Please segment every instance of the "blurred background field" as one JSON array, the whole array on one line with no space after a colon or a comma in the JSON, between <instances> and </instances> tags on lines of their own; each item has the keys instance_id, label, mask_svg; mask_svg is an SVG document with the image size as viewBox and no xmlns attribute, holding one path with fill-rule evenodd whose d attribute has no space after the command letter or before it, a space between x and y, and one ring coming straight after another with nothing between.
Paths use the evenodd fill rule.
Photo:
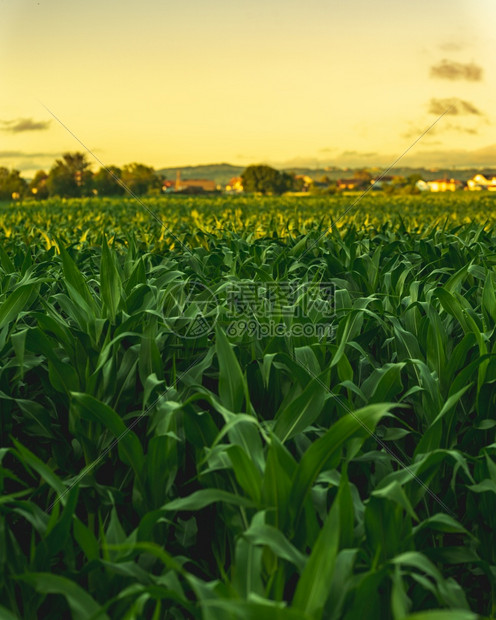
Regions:
<instances>
[{"instance_id":1,"label":"blurred background field","mask_svg":"<svg viewBox=\"0 0 496 620\"><path fill-rule=\"evenodd\" d=\"M441 194L428 193L412 196L386 196L369 193L362 197L358 194L323 197L296 196L276 197L251 196L209 197L168 196L162 197L145 197L139 202L131 198L81 198L5 203L0 203L0 237L6 240L30 243L37 239L49 246L58 237L68 244L96 244L103 230L109 238L122 239L131 234L147 244L148 250L159 250L173 244L175 240L168 234L169 230L188 245L202 244L201 233L218 236L229 230L246 239L266 237L286 238L333 227L345 232L350 226L373 234L384 228L420 233L436 226L449 229L472 222L483 224L488 228L496 222L496 192L446 192Z\"/></svg>"}]
</instances>

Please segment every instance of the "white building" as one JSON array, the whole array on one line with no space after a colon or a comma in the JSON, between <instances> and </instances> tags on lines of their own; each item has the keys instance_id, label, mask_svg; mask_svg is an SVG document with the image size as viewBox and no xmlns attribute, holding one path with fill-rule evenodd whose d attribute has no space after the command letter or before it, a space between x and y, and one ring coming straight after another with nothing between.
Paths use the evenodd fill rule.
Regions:
<instances>
[{"instance_id":1,"label":"white building","mask_svg":"<svg viewBox=\"0 0 496 620\"><path fill-rule=\"evenodd\" d=\"M487 179L483 174L477 174L471 179L467 181L467 188L472 191L479 191L483 190L496 191L496 178L494 175L491 179Z\"/></svg>"}]
</instances>

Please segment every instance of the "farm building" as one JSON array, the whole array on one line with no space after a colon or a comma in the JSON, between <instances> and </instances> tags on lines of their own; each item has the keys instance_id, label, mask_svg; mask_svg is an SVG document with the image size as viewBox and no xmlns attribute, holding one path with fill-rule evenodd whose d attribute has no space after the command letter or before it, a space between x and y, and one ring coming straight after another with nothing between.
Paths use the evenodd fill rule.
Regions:
<instances>
[{"instance_id":1,"label":"farm building","mask_svg":"<svg viewBox=\"0 0 496 620\"><path fill-rule=\"evenodd\" d=\"M473 178L467 181L467 188L472 191L478 191L483 190L496 191L496 176L494 176L490 179L486 178L483 174L476 174Z\"/></svg>"}]
</instances>

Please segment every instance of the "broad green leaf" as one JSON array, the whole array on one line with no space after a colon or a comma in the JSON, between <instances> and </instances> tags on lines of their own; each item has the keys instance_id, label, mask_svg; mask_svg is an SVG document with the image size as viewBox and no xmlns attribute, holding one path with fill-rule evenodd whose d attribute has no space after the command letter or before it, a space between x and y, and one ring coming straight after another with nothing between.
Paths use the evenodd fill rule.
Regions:
<instances>
[{"instance_id":1,"label":"broad green leaf","mask_svg":"<svg viewBox=\"0 0 496 620\"><path fill-rule=\"evenodd\" d=\"M231 600L219 598L212 599L202 600L202 607L213 612L208 618L214 618L236 620L310 620L309 616L285 607L283 603L279 603L265 599L262 603L254 600L243 601ZM225 611L227 615L219 615Z\"/></svg>"},{"instance_id":2,"label":"broad green leaf","mask_svg":"<svg viewBox=\"0 0 496 620\"><path fill-rule=\"evenodd\" d=\"M391 609L395 620L403 620L411 607L411 601L407 594L407 587L403 581L400 569L397 565L391 577L392 582L391 601Z\"/></svg>"},{"instance_id":3,"label":"broad green leaf","mask_svg":"<svg viewBox=\"0 0 496 620\"><path fill-rule=\"evenodd\" d=\"M329 592L328 584L331 582L339 546L340 528L340 510L341 498L340 494L342 486L335 499L305 567L300 577L291 606L316 619L321 617Z\"/></svg>"},{"instance_id":4,"label":"broad green leaf","mask_svg":"<svg viewBox=\"0 0 496 620\"><path fill-rule=\"evenodd\" d=\"M274 428L274 432L281 441L283 443L300 433L313 424L320 414L322 410L326 397L329 391L327 387L329 371L327 369L308 384L304 391L283 410L277 416Z\"/></svg>"},{"instance_id":5,"label":"broad green leaf","mask_svg":"<svg viewBox=\"0 0 496 620\"><path fill-rule=\"evenodd\" d=\"M41 566L46 558L52 558L70 543L70 534L77 504L79 492L79 488L75 486L70 489L67 496L67 500L60 517L52 526L49 525L42 540L37 547L36 554L37 566Z\"/></svg>"},{"instance_id":6,"label":"broad green leaf","mask_svg":"<svg viewBox=\"0 0 496 620\"><path fill-rule=\"evenodd\" d=\"M74 519L73 527L74 537L82 551L83 551L86 557L90 561L99 558L99 544L93 532L77 518Z\"/></svg>"},{"instance_id":7,"label":"broad green leaf","mask_svg":"<svg viewBox=\"0 0 496 620\"><path fill-rule=\"evenodd\" d=\"M17 288L12 292L8 294L6 299L0 303L0 329L1 329L13 320L18 317L20 313L32 304L39 291L39 285L31 284L27 284Z\"/></svg>"},{"instance_id":8,"label":"broad green leaf","mask_svg":"<svg viewBox=\"0 0 496 620\"><path fill-rule=\"evenodd\" d=\"M295 565L300 572L304 569L307 559L300 551L293 546L280 530L273 526L268 524L255 522L255 518L247 531L242 535L254 545L260 546L260 545L269 547L274 553L278 557L288 561Z\"/></svg>"},{"instance_id":9,"label":"broad green leaf","mask_svg":"<svg viewBox=\"0 0 496 620\"><path fill-rule=\"evenodd\" d=\"M200 510L214 503L218 502L247 507L254 507L253 502L241 496L233 494L223 490L217 489L203 489L193 493L186 497L173 500L164 505L162 509L166 511L193 511Z\"/></svg>"},{"instance_id":10,"label":"broad green leaf","mask_svg":"<svg viewBox=\"0 0 496 620\"><path fill-rule=\"evenodd\" d=\"M59 242L59 246L66 286L68 287L69 293L76 292L78 296L76 300L82 299L89 311L93 312L96 317L97 313L97 306L94 298L83 275L65 248L63 244Z\"/></svg>"},{"instance_id":11,"label":"broad green leaf","mask_svg":"<svg viewBox=\"0 0 496 620\"><path fill-rule=\"evenodd\" d=\"M438 513L420 522L417 526L413 528L413 535L425 528L429 528L435 530L450 533L463 533L470 536L470 533L456 520L450 516L444 513Z\"/></svg>"},{"instance_id":12,"label":"broad green leaf","mask_svg":"<svg viewBox=\"0 0 496 620\"><path fill-rule=\"evenodd\" d=\"M248 496L258 505L260 501L262 482L262 477L258 469L244 449L238 445L231 445L226 451L231 461L236 478L239 484Z\"/></svg>"},{"instance_id":13,"label":"broad green leaf","mask_svg":"<svg viewBox=\"0 0 496 620\"><path fill-rule=\"evenodd\" d=\"M242 407L245 393L245 380L238 361L225 334L221 328L217 326L216 331L216 350L219 363L219 394L222 404L234 413L240 412Z\"/></svg>"},{"instance_id":14,"label":"broad green leaf","mask_svg":"<svg viewBox=\"0 0 496 620\"><path fill-rule=\"evenodd\" d=\"M129 428L125 424L119 415L111 408L88 394L73 392L71 395L73 403L81 418L91 421L95 421L99 423L114 435L121 460L126 464L132 467L138 480L143 484L143 463L144 459L142 446L136 434Z\"/></svg>"},{"instance_id":15,"label":"broad green leaf","mask_svg":"<svg viewBox=\"0 0 496 620\"><path fill-rule=\"evenodd\" d=\"M349 312L345 321L343 329L338 331L339 345L337 350L331 361L330 367L335 366L340 360L349 341L353 338L356 333L359 333L363 322L363 311L358 309Z\"/></svg>"},{"instance_id":16,"label":"broad green leaf","mask_svg":"<svg viewBox=\"0 0 496 620\"><path fill-rule=\"evenodd\" d=\"M419 522L419 519L415 513L412 506L401 485L396 481L392 481L392 482L372 492L372 496L386 498L400 505L411 518Z\"/></svg>"},{"instance_id":17,"label":"broad green leaf","mask_svg":"<svg viewBox=\"0 0 496 620\"><path fill-rule=\"evenodd\" d=\"M386 403L371 405L350 413L339 420L320 438L313 443L304 454L294 476L291 494L290 504L298 515L309 492L317 476L329 460L338 458L341 450L346 441L355 436L359 436L364 440L373 434L376 425L382 417L388 415L393 405Z\"/></svg>"},{"instance_id":18,"label":"broad green leaf","mask_svg":"<svg viewBox=\"0 0 496 620\"><path fill-rule=\"evenodd\" d=\"M97 602L82 588L73 581L65 577L48 573L27 573L19 577L23 581L31 585L39 592L45 594L57 594L65 597L70 608L74 620L89 620L90 618L96 620L108 620L108 616Z\"/></svg>"},{"instance_id":19,"label":"broad green leaf","mask_svg":"<svg viewBox=\"0 0 496 620\"><path fill-rule=\"evenodd\" d=\"M67 498L66 494L67 490L63 483L60 479L50 467L42 461L32 452L13 438L13 442L20 461L23 466L31 468L55 491L59 499L64 506L66 504Z\"/></svg>"},{"instance_id":20,"label":"broad green leaf","mask_svg":"<svg viewBox=\"0 0 496 620\"><path fill-rule=\"evenodd\" d=\"M315 353L310 346L307 345L299 347L295 347L294 354L295 359L299 365L304 367L310 374L312 376L321 375L322 370L315 354Z\"/></svg>"},{"instance_id":21,"label":"broad green leaf","mask_svg":"<svg viewBox=\"0 0 496 620\"><path fill-rule=\"evenodd\" d=\"M361 388L362 392L366 396L368 403L387 402L396 397L403 387L401 379L401 372L405 365L405 361L401 363L389 363L381 368L375 369L369 377L362 383Z\"/></svg>"},{"instance_id":22,"label":"broad green leaf","mask_svg":"<svg viewBox=\"0 0 496 620\"><path fill-rule=\"evenodd\" d=\"M262 499L263 505L270 509L267 514L267 519L270 524L275 526L282 530L289 518L292 481L297 466L296 462L289 451L280 443L276 436L272 436L265 467L262 486Z\"/></svg>"},{"instance_id":23,"label":"broad green leaf","mask_svg":"<svg viewBox=\"0 0 496 620\"><path fill-rule=\"evenodd\" d=\"M257 546L244 536L240 536L236 542L234 562L232 568L233 573L232 584L239 596L245 599L253 593L263 594L264 588L262 580L262 563L263 549Z\"/></svg>"},{"instance_id":24,"label":"broad green leaf","mask_svg":"<svg viewBox=\"0 0 496 620\"><path fill-rule=\"evenodd\" d=\"M15 614L11 611L2 605L0 605L0 617L4 620L19 620L19 616Z\"/></svg>"},{"instance_id":25,"label":"broad green leaf","mask_svg":"<svg viewBox=\"0 0 496 620\"><path fill-rule=\"evenodd\" d=\"M114 321L120 302L122 294L122 284L120 275L116 263L116 257L115 253L111 253L108 247L106 238L103 234L102 247L102 253L100 270L101 284L101 294L104 306L107 310L109 318Z\"/></svg>"},{"instance_id":26,"label":"broad green leaf","mask_svg":"<svg viewBox=\"0 0 496 620\"><path fill-rule=\"evenodd\" d=\"M403 620L478 620L479 615L470 611L459 609L450 609L448 610L431 610L419 612L407 615Z\"/></svg>"},{"instance_id":27,"label":"broad green leaf","mask_svg":"<svg viewBox=\"0 0 496 620\"><path fill-rule=\"evenodd\" d=\"M327 604L323 616L329 620L336 620L341 617L341 611L349 590L353 587L353 583L352 578L354 565L357 557L358 549L342 549L337 556L332 579L329 588L329 594Z\"/></svg>"},{"instance_id":28,"label":"broad green leaf","mask_svg":"<svg viewBox=\"0 0 496 620\"><path fill-rule=\"evenodd\" d=\"M425 454L442 447L452 447L443 443L443 422L448 413L455 408L463 395L472 386L469 384L448 398L440 412L432 422L427 430L422 437L415 450L415 455ZM446 430L444 435L447 435Z\"/></svg>"},{"instance_id":29,"label":"broad green leaf","mask_svg":"<svg viewBox=\"0 0 496 620\"><path fill-rule=\"evenodd\" d=\"M491 492L496 493L496 481L486 478L480 482L469 486L467 488L472 491L478 493Z\"/></svg>"}]
</instances>

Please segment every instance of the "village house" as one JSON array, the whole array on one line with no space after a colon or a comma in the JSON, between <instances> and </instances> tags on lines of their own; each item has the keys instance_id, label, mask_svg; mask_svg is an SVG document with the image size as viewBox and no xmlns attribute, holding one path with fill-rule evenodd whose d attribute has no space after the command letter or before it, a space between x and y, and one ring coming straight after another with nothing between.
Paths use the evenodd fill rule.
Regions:
<instances>
[{"instance_id":1,"label":"village house","mask_svg":"<svg viewBox=\"0 0 496 620\"><path fill-rule=\"evenodd\" d=\"M337 179L337 190L357 190L362 189L367 182L366 180L357 178L350 178L346 179Z\"/></svg>"},{"instance_id":2,"label":"village house","mask_svg":"<svg viewBox=\"0 0 496 620\"><path fill-rule=\"evenodd\" d=\"M496 176L494 176L490 179L486 178L483 174L476 174L473 178L467 181L467 189L471 191L479 191L483 190L496 191Z\"/></svg>"},{"instance_id":3,"label":"village house","mask_svg":"<svg viewBox=\"0 0 496 620\"><path fill-rule=\"evenodd\" d=\"M372 190L377 190L382 189L384 185L390 183L394 178L393 176L387 175L385 176L379 177L376 179L374 178L370 180L370 184L372 185Z\"/></svg>"},{"instance_id":4,"label":"village house","mask_svg":"<svg viewBox=\"0 0 496 620\"><path fill-rule=\"evenodd\" d=\"M225 189L228 192L238 193L243 191L242 178L240 177L233 177L226 186Z\"/></svg>"},{"instance_id":5,"label":"village house","mask_svg":"<svg viewBox=\"0 0 496 620\"><path fill-rule=\"evenodd\" d=\"M447 191L455 191L463 189L463 184L461 181L454 179L435 179L437 180L425 181L421 180L417 181L416 186L420 191L442 192Z\"/></svg>"},{"instance_id":6,"label":"village house","mask_svg":"<svg viewBox=\"0 0 496 620\"><path fill-rule=\"evenodd\" d=\"M297 183L301 184L301 191L305 192L309 191L310 187L314 184L314 181L310 176L306 175L295 175L295 179Z\"/></svg>"},{"instance_id":7,"label":"village house","mask_svg":"<svg viewBox=\"0 0 496 620\"><path fill-rule=\"evenodd\" d=\"M165 193L174 192L185 192L192 191L190 192L215 191L217 188L215 181L207 179L182 179L179 170L174 181L167 180L163 182L162 189Z\"/></svg>"},{"instance_id":8,"label":"village house","mask_svg":"<svg viewBox=\"0 0 496 620\"><path fill-rule=\"evenodd\" d=\"M162 191L167 193L174 192L175 190L175 185L176 185L175 181L165 180L162 185Z\"/></svg>"},{"instance_id":9,"label":"village house","mask_svg":"<svg viewBox=\"0 0 496 620\"><path fill-rule=\"evenodd\" d=\"M217 188L215 181L207 179L187 179L185 180L181 180L180 187L179 191L191 189L198 189L202 191L215 191Z\"/></svg>"}]
</instances>

